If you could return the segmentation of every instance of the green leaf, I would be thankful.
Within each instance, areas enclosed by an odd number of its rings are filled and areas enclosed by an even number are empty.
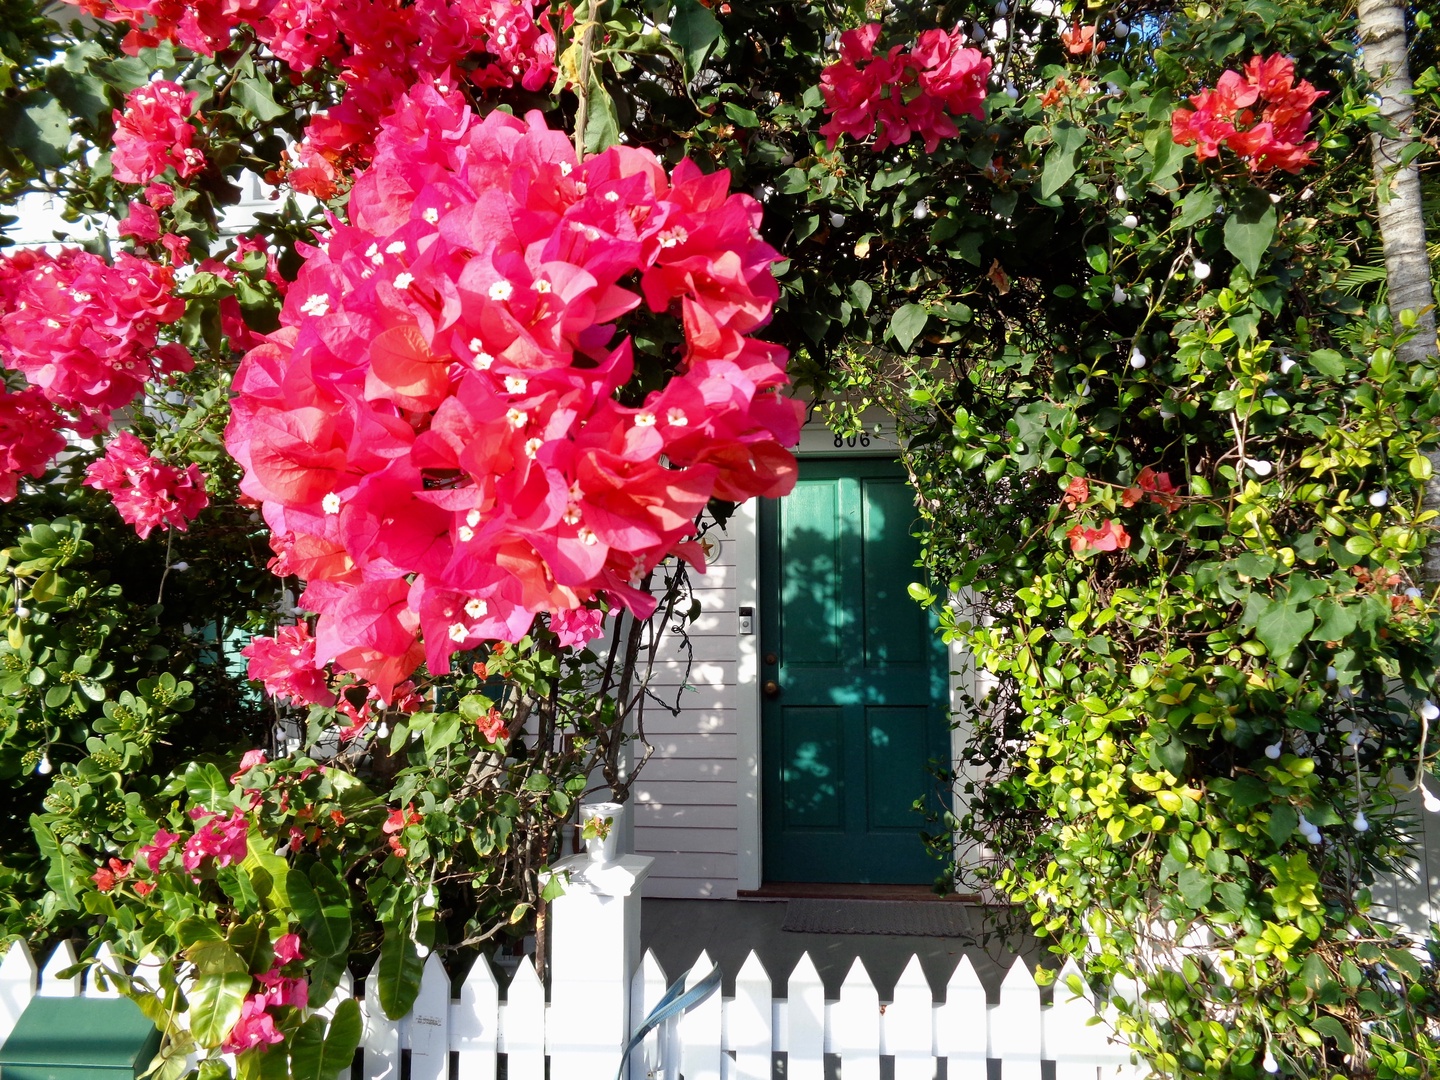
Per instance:
[[[378,982],[378,995],[381,1006],[387,1017],[398,1021],[409,1012],[419,992],[423,970],[423,962],[419,956],[409,930],[409,923],[407,919],[402,925],[386,924],[376,975]]]
[[[670,39],[682,48],[686,82],[693,81],[707,60],[711,50],[721,34],[721,26],[707,8],[697,0],[678,0],[674,17],[671,22]]]
[[[289,1080],[289,1072],[284,1044],[277,1046],[264,1046],[241,1053],[236,1059],[236,1080]]]
[[[211,811],[219,812],[223,803],[228,801],[230,785],[214,764],[199,764],[193,762],[187,766],[183,777],[187,793],[193,802]]]
[[[1346,374],[1346,366],[1344,358],[1341,353],[1328,349],[1319,349],[1311,352],[1308,359],[1311,366],[1322,374],[1334,379],[1342,379]]]
[[[252,979],[247,971],[199,974],[187,997],[189,1002],[190,1027],[197,1041],[203,1046],[214,1047],[222,1043],[240,1017],[244,1000],[252,985]]]
[[[928,320],[928,314],[923,306],[916,304],[906,304],[895,311],[890,321],[890,330],[902,352],[908,352],[914,341],[923,330]]]
[[[9,143],[22,152],[39,168],[57,168],[64,164],[71,134],[68,112],[61,102],[48,94],[37,95],[38,101],[23,108],[7,109],[3,134]]]
[[[342,953],[348,948],[351,932],[348,890],[324,864],[315,864],[307,875],[297,867],[287,876],[287,885],[290,903],[305,933],[305,942],[311,954],[317,957],[332,957]]]
[[[1234,211],[1226,220],[1223,231],[1225,247],[1245,268],[1252,278],[1256,276],[1262,258],[1269,248],[1276,228],[1276,210],[1267,193],[1251,187],[1242,194]]]
[[[596,64],[591,67],[588,85],[588,100],[584,140],[587,152],[598,153],[619,142],[619,124],[614,101],[600,77],[600,65]]]
[[[1190,192],[1181,203],[1174,223],[1175,229],[1184,229],[1211,218],[1218,205],[1218,201],[1214,190],[1208,187],[1200,187]]]
[[[1305,640],[1315,625],[1315,613],[1309,609],[1300,610],[1288,604],[1271,602],[1257,620],[1254,634],[1266,647],[1275,663],[1283,663],[1300,643]]]
[[[274,951],[262,918],[257,918],[232,926],[227,936],[228,943],[253,975],[269,971],[274,964]],[[327,999],[321,996],[320,1001]]]
[[[1320,602],[1315,606],[1319,620],[1314,632],[1315,638],[1322,641],[1340,641],[1347,637],[1357,626],[1357,617],[1350,607],[1337,601],[1327,599]]]
[[[1177,884],[1181,895],[1189,906],[1196,909],[1202,909],[1209,903],[1212,893],[1212,883],[1209,877],[1197,869],[1187,867],[1180,872],[1177,879]]]
[[[1268,829],[1271,840],[1277,847],[1285,843],[1293,833],[1298,824],[1298,814],[1292,807],[1286,804],[1280,804],[1271,809]]]
[[[353,999],[344,999],[337,1008],[326,1032],[324,1017],[314,1016],[305,1021],[292,1037],[290,1059],[292,1080],[333,1080],[342,1072],[348,1073],[362,1034],[362,1023],[358,1003]]]
[[[288,110],[276,104],[270,82],[266,79],[254,77],[240,78],[233,84],[233,91],[236,101],[261,122],[267,122],[289,114]]]
[[[77,911],[81,909],[75,882],[77,876],[83,876],[74,865],[43,816],[37,814],[30,817],[31,828],[40,852],[47,862],[45,882],[64,909]]]
[[[1076,173],[1078,163],[1077,152],[1086,140],[1086,132],[1082,129],[1063,121],[1053,130],[1054,144],[1045,156],[1039,188],[1040,196],[1049,199]]]
[[[1337,1017],[1325,1015],[1311,1021],[1310,1026],[1319,1033],[1334,1040],[1342,1053],[1349,1054],[1354,1053],[1354,1044],[1344,1024]]]

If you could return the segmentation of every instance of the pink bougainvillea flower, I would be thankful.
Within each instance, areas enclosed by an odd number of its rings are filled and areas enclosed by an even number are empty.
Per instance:
[[[247,678],[263,683],[267,692],[278,699],[299,706],[317,704],[329,706],[335,704],[335,694],[330,690],[323,672],[315,665],[315,645],[306,622],[298,622],[293,625],[278,627],[274,637],[257,636],[240,652],[248,661]]]
[[[159,345],[159,328],[179,320],[185,309],[184,301],[175,295],[172,269],[127,252],[116,257],[113,267],[97,256],[78,248],[66,248],[54,253],[31,249],[0,255],[0,364],[23,374],[55,407],[70,415],[77,432],[86,436],[108,429],[112,412],[133,402],[148,381],[193,368],[193,359],[180,344]]]
[[[150,844],[140,847],[137,852],[138,857],[143,858],[151,874],[158,873],[160,864],[176,842],[182,838],[179,834],[171,833],[161,827],[156,833]]]
[[[1065,534],[1071,543],[1073,554],[1082,555],[1092,551],[1107,552],[1126,549],[1130,546],[1131,538],[1120,522],[1110,518],[1099,529],[1077,524]]]
[[[222,1050],[227,1053],[238,1054],[258,1046],[271,1045],[284,1041],[284,1035],[275,1027],[274,1018],[266,1010],[269,1000],[264,993],[248,995],[244,1000],[240,1016],[222,1045]]]
[[[1312,107],[1324,93],[1305,80],[1296,81],[1293,61],[1278,55],[1250,58],[1241,71],[1227,70],[1220,76],[1214,89],[1203,90],[1189,98],[1190,105],[1177,108],[1171,117],[1172,139],[1181,146],[1195,145],[1198,159],[1217,157],[1225,146],[1246,162],[1253,173],[1278,169],[1295,174],[1312,161],[1310,156],[1319,143],[1304,138],[1313,118]]]
[[[880,24],[874,23],[841,34],[839,59],[821,72],[820,87],[830,119],[820,128],[832,150],[842,134],[861,141],[875,135],[874,151],[878,152],[920,135],[928,152],[934,152],[940,142],[959,133],[952,117],[967,115],[982,119],[986,82],[993,63],[977,50],[963,46],[963,32],[934,29],[922,32],[908,52],[901,46],[893,46],[883,57],[873,51],[880,34]]]
[[[376,701],[394,703],[422,659],[434,674],[448,670],[452,654],[494,640],[519,641],[542,613],[565,643],[579,645],[597,633],[607,603],[647,613],[656,601],[637,586],[666,556],[693,557],[694,518],[712,496],[735,500],[787,492],[794,481],[800,406],[785,396],[784,350],[750,337],[766,323],[779,295],[756,201],[728,192],[729,177],[682,161],[670,175],[650,152],[621,145],[579,162],[568,139],[537,115],[473,114],[460,94],[424,82],[403,96],[374,137],[374,162],[352,187],[346,222],[337,219],[320,246],[312,247],[286,297],[279,330],[247,354],[238,371],[227,445],[244,470],[241,491],[259,504],[272,532],[273,570],[306,579],[300,606],[317,614],[312,652],[303,649],[283,679],[328,666],[364,680]],[[634,372],[632,345],[614,323],[643,302],[655,313],[677,312],[685,340],[677,372],[664,389],[622,406],[615,397]],[[368,723],[368,704],[346,709],[352,737]]]
[[[267,753],[262,747],[244,752],[236,770],[230,777],[231,783],[235,783],[243,776],[253,768],[267,763],[268,757]]]
[[[185,869],[192,872],[199,868],[205,859],[214,857],[216,866],[222,868],[242,862],[247,855],[248,823],[242,811],[236,810],[227,817],[201,810],[199,815],[206,819],[197,826],[196,832],[184,845],[181,859]]]
[[[50,462],[66,447],[65,438],[59,433],[64,421],[38,388],[28,387],[15,393],[0,389],[0,501],[9,501],[16,498],[20,476],[42,477]]]
[[[294,933],[287,933],[280,936],[273,945],[276,966],[282,966],[302,958],[303,954],[301,949],[299,936]]]
[[[125,109],[113,112],[116,128],[111,158],[113,173],[118,182],[132,184],[149,184],[171,167],[182,180],[204,169],[205,157],[193,144],[197,131],[191,122],[197,95],[170,81],[156,80],[130,91],[125,97]]]
[[[132,237],[143,244],[155,243],[159,240],[162,232],[158,214],[154,208],[136,200],[130,200],[127,216],[118,222],[118,232],[121,237]]]
[[[129,432],[122,432],[107,444],[106,454],[87,468],[85,485],[108,492],[123,520],[135,526],[137,534],[145,540],[156,526],[186,531],[189,521],[208,505],[203,477],[194,463],[183,471],[151,456],[139,439]]]

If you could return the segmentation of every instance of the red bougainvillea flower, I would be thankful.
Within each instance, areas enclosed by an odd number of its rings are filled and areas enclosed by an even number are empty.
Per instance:
[[[1150,500],[1160,506],[1168,514],[1181,506],[1181,500],[1177,493],[1177,489],[1166,472],[1156,472],[1150,467],[1146,465],[1136,477],[1136,485]]]
[[[120,254],[112,267],[99,257],[76,247],[53,253],[28,249],[0,257],[0,364],[20,372],[58,408],[72,415],[74,425],[82,436],[109,428],[111,412],[131,403],[143,391],[146,381],[193,368],[193,360],[183,345],[158,345],[159,327],[177,321],[184,313],[184,300],[174,295],[173,270],[136,255]]]
[[[141,539],[147,538],[156,526],[186,531],[188,523],[208,505],[203,476],[194,463],[182,471],[151,456],[141,441],[129,432],[122,432],[108,443],[105,455],[87,468],[85,485],[108,492],[123,520],[133,525]]]
[[[1072,56],[1084,56],[1103,51],[1106,43],[1096,40],[1096,26],[1092,24],[1082,24],[1078,21],[1060,33],[1061,42]]]
[[[1071,478],[1064,493],[1063,500],[1067,508],[1073,510],[1088,501],[1090,496],[1090,487],[1087,478],[1077,476]]]
[[[1077,524],[1065,534],[1070,541],[1074,555],[1082,555],[1092,551],[1107,552],[1126,549],[1130,546],[1131,537],[1120,522],[1110,518],[1099,529]]]
[[[136,200],[130,200],[127,216],[118,222],[118,232],[121,237],[131,237],[143,244],[149,244],[159,241],[162,230],[158,214],[154,208]]]
[[[49,464],[65,447],[65,439],[60,433],[64,420],[36,387],[29,387],[18,392],[9,392],[0,387],[0,501],[10,501],[16,497],[20,477],[26,475],[37,478],[43,476]]]
[[[842,33],[840,40],[841,58],[821,71],[820,88],[831,119],[820,129],[832,149],[842,134],[861,141],[875,134],[874,151],[908,142],[912,135],[920,135],[928,152],[933,152],[941,141],[959,133],[951,117],[969,114],[982,119],[985,84],[993,64],[977,50],[962,47],[963,35],[959,28],[949,33],[936,29],[921,33],[909,51],[895,45],[883,56],[875,56],[874,47],[882,28],[874,23]]]
[[[129,876],[133,868],[133,864],[114,858],[110,858],[107,866],[99,867],[91,877],[99,892],[108,892],[113,890],[118,882]]]
[[[278,627],[274,637],[257,636],[240,652],[248,661],[247,677],[264,685],[266,691],[274,697],[297,706],[320,705],[331,706],[337,699],[329,687],[323,673],[315,666],[315,644],[307,623],[298,622],[293,625]]]
[[[499,709],[492,707],[486,714],[477,720],[477,726],[482,736],[492,744],[508,737],[508,728],[504,717]]]
[[[1216,157],[1223,145],[1238,155],[1254,173],[1277,169],[1294,173],[1310,163],[1317,141],[1302,141],[1313,117],[1311,107],[1324,93],[1305,80],[1296,81],[1293,61],[1279,55],[1251,58],[1240,73],[1229,69],[1221,75],[1214,89],[1203,90],[1190,98],[1190,107],[1179,107],[1172,115],[1172,139],[1181,146],[1195,145],[1198,159]]]
[[[148,184],[172,167],[182,180],[201,171],[205,165],[204,155],[193,145],[196,129],[191,120],[197,95],[170,81],[157,80],[129,92],[125,99],[125,110],[112,113],[116,124],[111,159],[114,178],[121,183]]]
[[[375,161],[350,192],[349,222],[338,222],[308,256],[287,295],[280,329],[247,355],[237,374],[227,446],[243,467],[242,492],[259,502],[274,535],[275,571],[307,579],[300,605],[316,613],[313,664],[354,673],[387,702],[421,662],[444,674],[453,652],[522,637],[540,613],[570,643],[593,638],[603,606],[624,605],[647,615],[655,600],[636,586],[669,554],[703,561],[692,541],[695,516],[713,495],[735,501],[791,488],[801,407],[785,396],[784,350],[748,336],[767,322],[779,291],[770,269],[777,254],[759,238],[760,206],[747,196],[728,194],[728,173],[706,175],[686,160],[669,175],[649,151],[619,146],[579,163],[565,134],[496,110],[480,120],[459,94],[423,84],[401,101],[378,135]],[[642,304],[678,315],[686,340],[677,375],[636,405],[615,400],[634,372],[630,340],[616,335],[615,320]]]

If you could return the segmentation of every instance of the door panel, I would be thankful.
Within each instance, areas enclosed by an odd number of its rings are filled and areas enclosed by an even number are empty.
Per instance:
[[[919,839],[924,820],[912,804],[936,789],[929,762],[948,758],[948,662],[928,614],[909,598],[906,586],[919,576],[912,495],[896,463],[874,459],[802,461],[795,492],[779,502],[766,501],[761,508],[762,607],[761,678],[779,687],[762,705],[764,877],[773,881],[927,883],[940,870]]]

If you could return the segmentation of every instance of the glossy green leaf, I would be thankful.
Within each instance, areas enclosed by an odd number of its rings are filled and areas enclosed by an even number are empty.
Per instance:
[[[212,973],[201,973],[187,994],[191,1029],[200,1045],[212,1048],[221,1044],[240,1017],[244,1000],[251,988],[253,980],[247,971],[219,971]]]
[[[290,1063],[291,1080],[333,1080],[343,1072],[348,1073],[364,1030],[358,1003],[352,998],[346,998],[337,1008],[327,1030],[324,1017],[312,1016],[303,1023],[291,1040]]]
[[[303,927],[305,944],[310,955],[321,957],[337,956],[347,950],[351,934],[349,891],[325,865],[316,863],[306,871],[296,868],[287,875],[287,887],[290,904]]]
[[[423,971],[423,964],[410,933],[407,920],[406,925],[387,924],[375,973],[380,1004],[387,1017],[398,1021],[409,1012],[419,992]]]
[[[924,329],[928,319],[928,314],[923,306],[914,303],[904,305],[895,311],[890,322],[890,331],[902,352],[908,352],[914,341]]]

